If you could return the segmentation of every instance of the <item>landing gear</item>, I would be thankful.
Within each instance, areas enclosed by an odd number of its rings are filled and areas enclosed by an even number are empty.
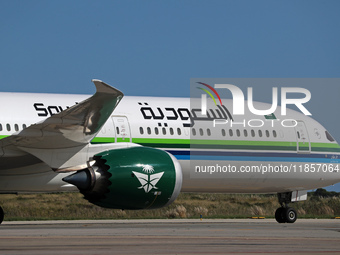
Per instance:
[[[288,203],[291,201],[291,197],[292,193],[290,192],[286,192],[288,193],[278,193],[278,198],[279,202],[281,205],[281,207],[276,210],[275,214],[275,218],[278,223],[294,223],[297,219],[297,213],[294,208],[290,207],[288,207]]]
[[[294,208],[288,207],[281,207],[277,209],[275,213],[275,218],[278,223],[294,223],[297,219],[297,214]]]
[[[4,212],[1,206],[0,209],[0,225],[3,221],[4,217]]]

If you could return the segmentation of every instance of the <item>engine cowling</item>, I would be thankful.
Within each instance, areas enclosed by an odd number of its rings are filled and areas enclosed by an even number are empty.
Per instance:
[[[130,209],[134,210],[143,209],[152,209],[164,207],[172,203],[179,195],[182,184],[182,172],[180,164],[174,156],[164,151],[157,149],[145,147],[133,147],[131,148],[110,150],[97,154],[93,158],[95,162],[91,167],[77,172],[63,179],[63,180],[76,186],[88,201],[102,207],[117,209]]]

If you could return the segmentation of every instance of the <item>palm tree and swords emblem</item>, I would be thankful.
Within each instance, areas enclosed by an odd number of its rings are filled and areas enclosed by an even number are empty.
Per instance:
[[[145,193],[147,193],[152,189],[158,189],[156,186],[156,185],[164,174],[164,172],[153,174],[155,170],[154,170],[153,166],[149,165],[140,165],[144,168],[141,170],[145,173],[141,173],[133,171],[132,172],[137,178],[142,186],[137,188],[140,189],[144,189]]]

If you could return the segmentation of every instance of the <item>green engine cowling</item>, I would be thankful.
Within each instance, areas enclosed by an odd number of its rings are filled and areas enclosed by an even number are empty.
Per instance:
[[[160,208],[171,204],[179,195],[182,184],[182,171],[179,163],[175,157],[164,151],[157,149],[145,147],[132,147],[132,148],[109,150],[98,154],[94,156],[94,163],[92,167],[78,172],[65,178],[63,180],[77,186],[86,199],[92,203],[102,207],[117,209],[131,209],[131,210]]]

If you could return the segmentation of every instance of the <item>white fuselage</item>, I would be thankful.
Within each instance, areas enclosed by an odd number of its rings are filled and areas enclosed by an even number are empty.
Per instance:
[[[224,108],[216,108],[210,101],[208,116],[202,116],[199,111],[192,109],[189,98],[124,97],[93,141],[93,144],[105,144],[105,148],[118,143],[134,143],[166,150],[177,158],[181,165],[183,173],[183,182],[182,191],[187,192],[267,193],[273,193],[312,189],[331,185],[340,181],[340,174],[337,168],[340,160],[340,147],[328,134],[325,128],[314,120],[296,111],[288,110],[287,116],[281,116],[279,107],[272,117],[257,116],[247,112],[243,116],[231,115],[232,103],[226,99]],[[0,93],[0,99],[4,106],[0,111],[0,137],[4,138],[19,132],[27,126],[41,121],[87,98],[85,95],[36,94],[14,93]],[[6,148],[0,148],[0,192],[45,192],[75,190],[74,186],[64,183],[61,179],[71,173],[55,173],[44,163],[39,160]],[[257,103],[255,107],[267,109],[267,104]],[[230,116],[233,120],[232,126]]]

